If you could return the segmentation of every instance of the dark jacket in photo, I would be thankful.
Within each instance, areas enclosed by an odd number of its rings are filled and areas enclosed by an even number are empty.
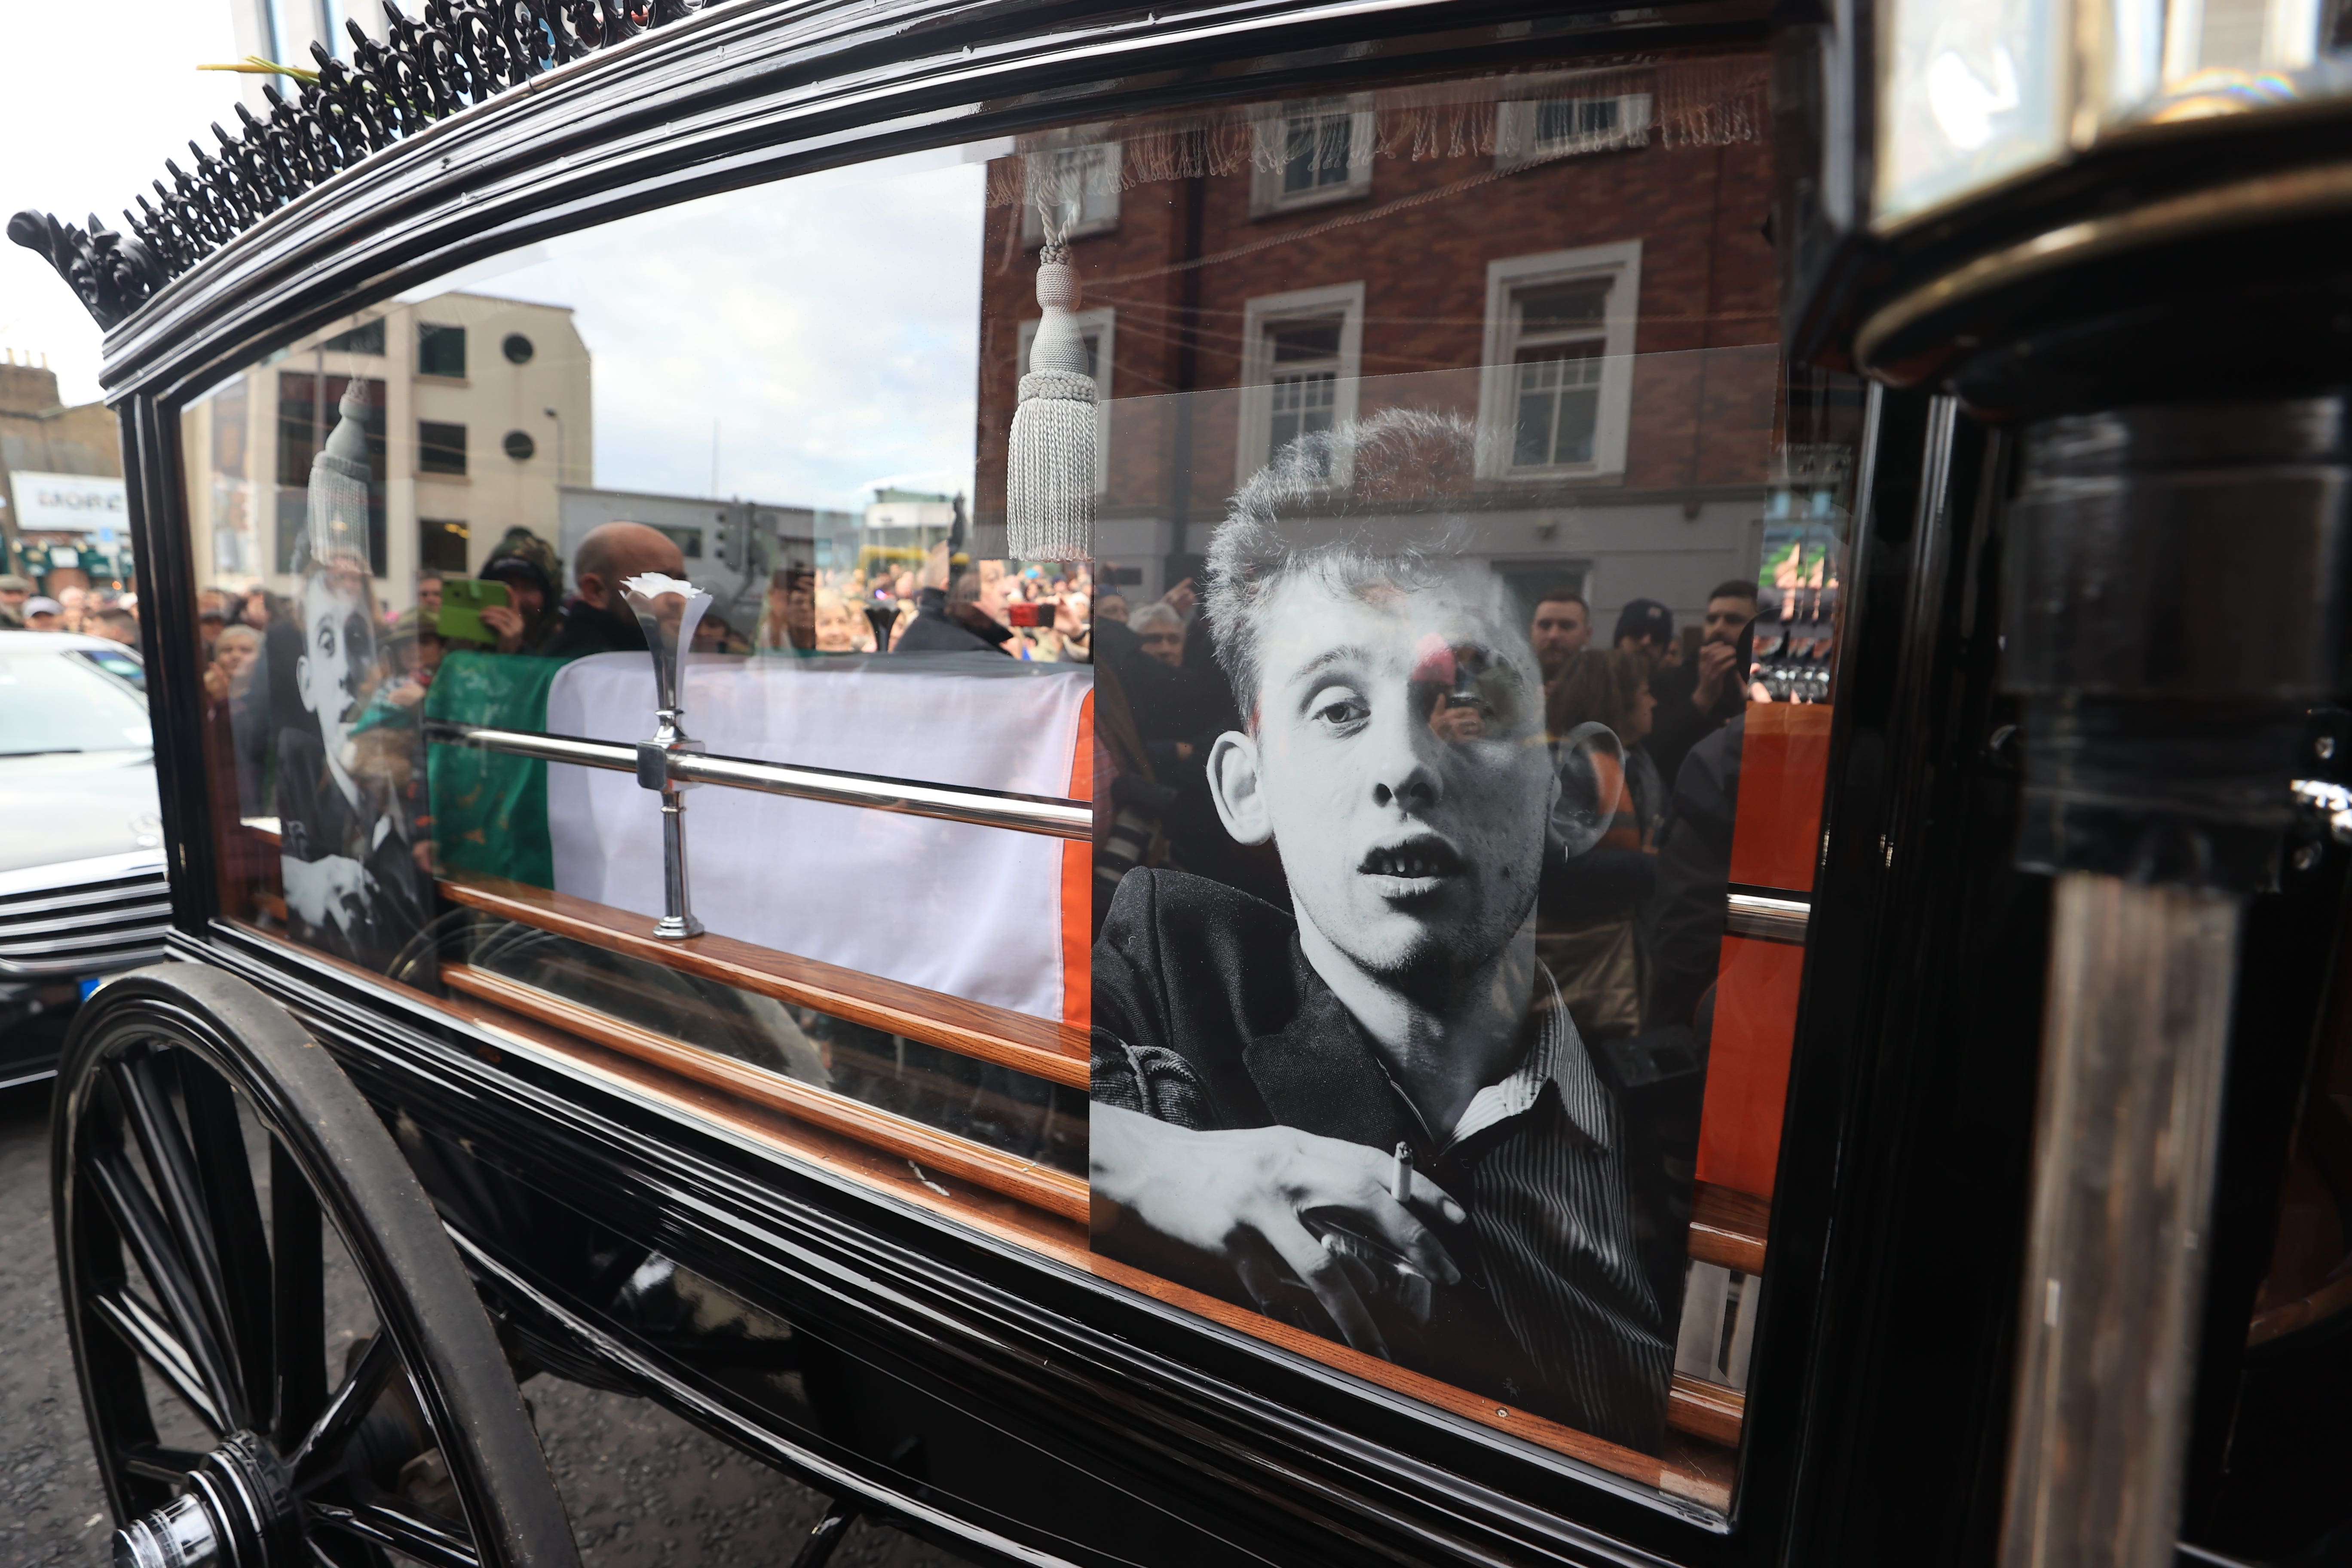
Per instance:
[[[1704,713],[1693,704],[1699,674],[1695,658],[1654,673],[1650,686],[1656,701],[1654,727],[1644,745],[1669,795],[1675,787],[1683,762],[1694,745],[1745,713],[1747,689],[1738,679],[1727,678],[1716,700]]]
[[[1389,1152],[1401,1142],[1413,1148],[1417,1167],[1465,1207],[1469,1223],[1440,1237],[1465,1275],[1459,1287],[1432,1286],[1425,1317],[1384,1296],[1367,1300],[1397,1363],[1635,1449],[1654,1454],[1662,1444],[1673,1354],[1669,1326],[1641,1256],[1622,1121],[1546,975],[1540,975],[1521,1066],[1480,1096],[1448,1144],[1438,1148],[1350,1014],[1302,955],[1289,912],[1220,883],[1171,871],[1135,871],[1121,882],[1094,954],[1093,1099],[1200,1131],[1283,1125]],[[1228,1268],[1192,1266],[1187,1284],[1255,1307]],[[1291,1320],[1328,1337],[1338,1337],[1327,1315],[1302,1285]],[[1132,1259],[1165,1271],[1171,1258]]]

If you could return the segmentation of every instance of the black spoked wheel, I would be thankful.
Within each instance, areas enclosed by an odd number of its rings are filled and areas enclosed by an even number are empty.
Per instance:
[[[68,1321],[99,1467],[117,1520],[116,1563],[144,1567],[373,1568],[400,1559],[446,1568],[577,1564],[575,1547],[511,1373],[436,1213],[383,1125],[329,1056],[284,1012],[243,981],[197,965],[171,963],[116,979],[82,1009],[62,1058],[53,1110],[53,1216]]]

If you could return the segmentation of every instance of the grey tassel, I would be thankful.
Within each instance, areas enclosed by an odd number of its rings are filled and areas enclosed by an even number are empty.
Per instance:
[[[373,476],[366,462],[367,449],[363,420],[368,409],[360,381],[349,382],[338,406],[339,421],[311,464],[308,489],[307,561],[303,569],[340,563],[369,569],[369,484]]]
[[[1044,314],[1032,343],[1029,373],[1022,377],[1009,441],[1007,480],[1007,552],[1013,558],[1031,560],[1087,559],[1093,554],[1096,488],[1097,385],[1087,371],[1085,342],[1072,313],[1079,289],[1066,247],[1048,245],[1041,254],[1035,292]]]

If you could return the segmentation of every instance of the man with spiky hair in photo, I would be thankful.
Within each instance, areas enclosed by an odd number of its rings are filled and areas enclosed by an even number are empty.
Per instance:
[[[1399,410],[1295,443],[1242,489],[1211,545],[1205,609],[1244,725],[1216,739],[1207,766],[1218,813],[1238,844],[1276,846],[1290,893],[1288,910],[1181,871],[1134,871],[1120,883],[1094,955],[1092,1184],[1097,1248],[1515,1406],[1649,1453],[1661,1447],[1673,1353],[1664,1309],[1638,1256],[1622,1120],[1536,952],[1536,899],[1547,858],[1575,855],[1597,837],[1598,805],[1575,787],[1593,771],[1555,755],[1546,733],[1540,671],[1506,584],[1458,545],[1475,455],[1473,430],[1459,419]]]

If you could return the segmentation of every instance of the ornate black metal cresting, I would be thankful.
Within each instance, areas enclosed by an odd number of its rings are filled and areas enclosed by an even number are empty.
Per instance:
[[[103,328],[111,328],[170,282],[249,227],[345,168],[433,122],[580,57],[697,13],[719,0],[427,0],[420,18],[409,17],[386,0],[387,37],[381,43],[347,20],[353,57],[341,61],[313,43],[316,79],[304,82],[290,99],[270,86],[267,118],[236,105],[242,131],[235,135],[215,121],[217,154],[192,140],[193,173],[167,159],[170,182],[154,181],[159,205],[140,195],[125,233],[111,230],[92,214],[87,230],[37,211],[19,212],[6,225],[9,238],[45,256]]]

